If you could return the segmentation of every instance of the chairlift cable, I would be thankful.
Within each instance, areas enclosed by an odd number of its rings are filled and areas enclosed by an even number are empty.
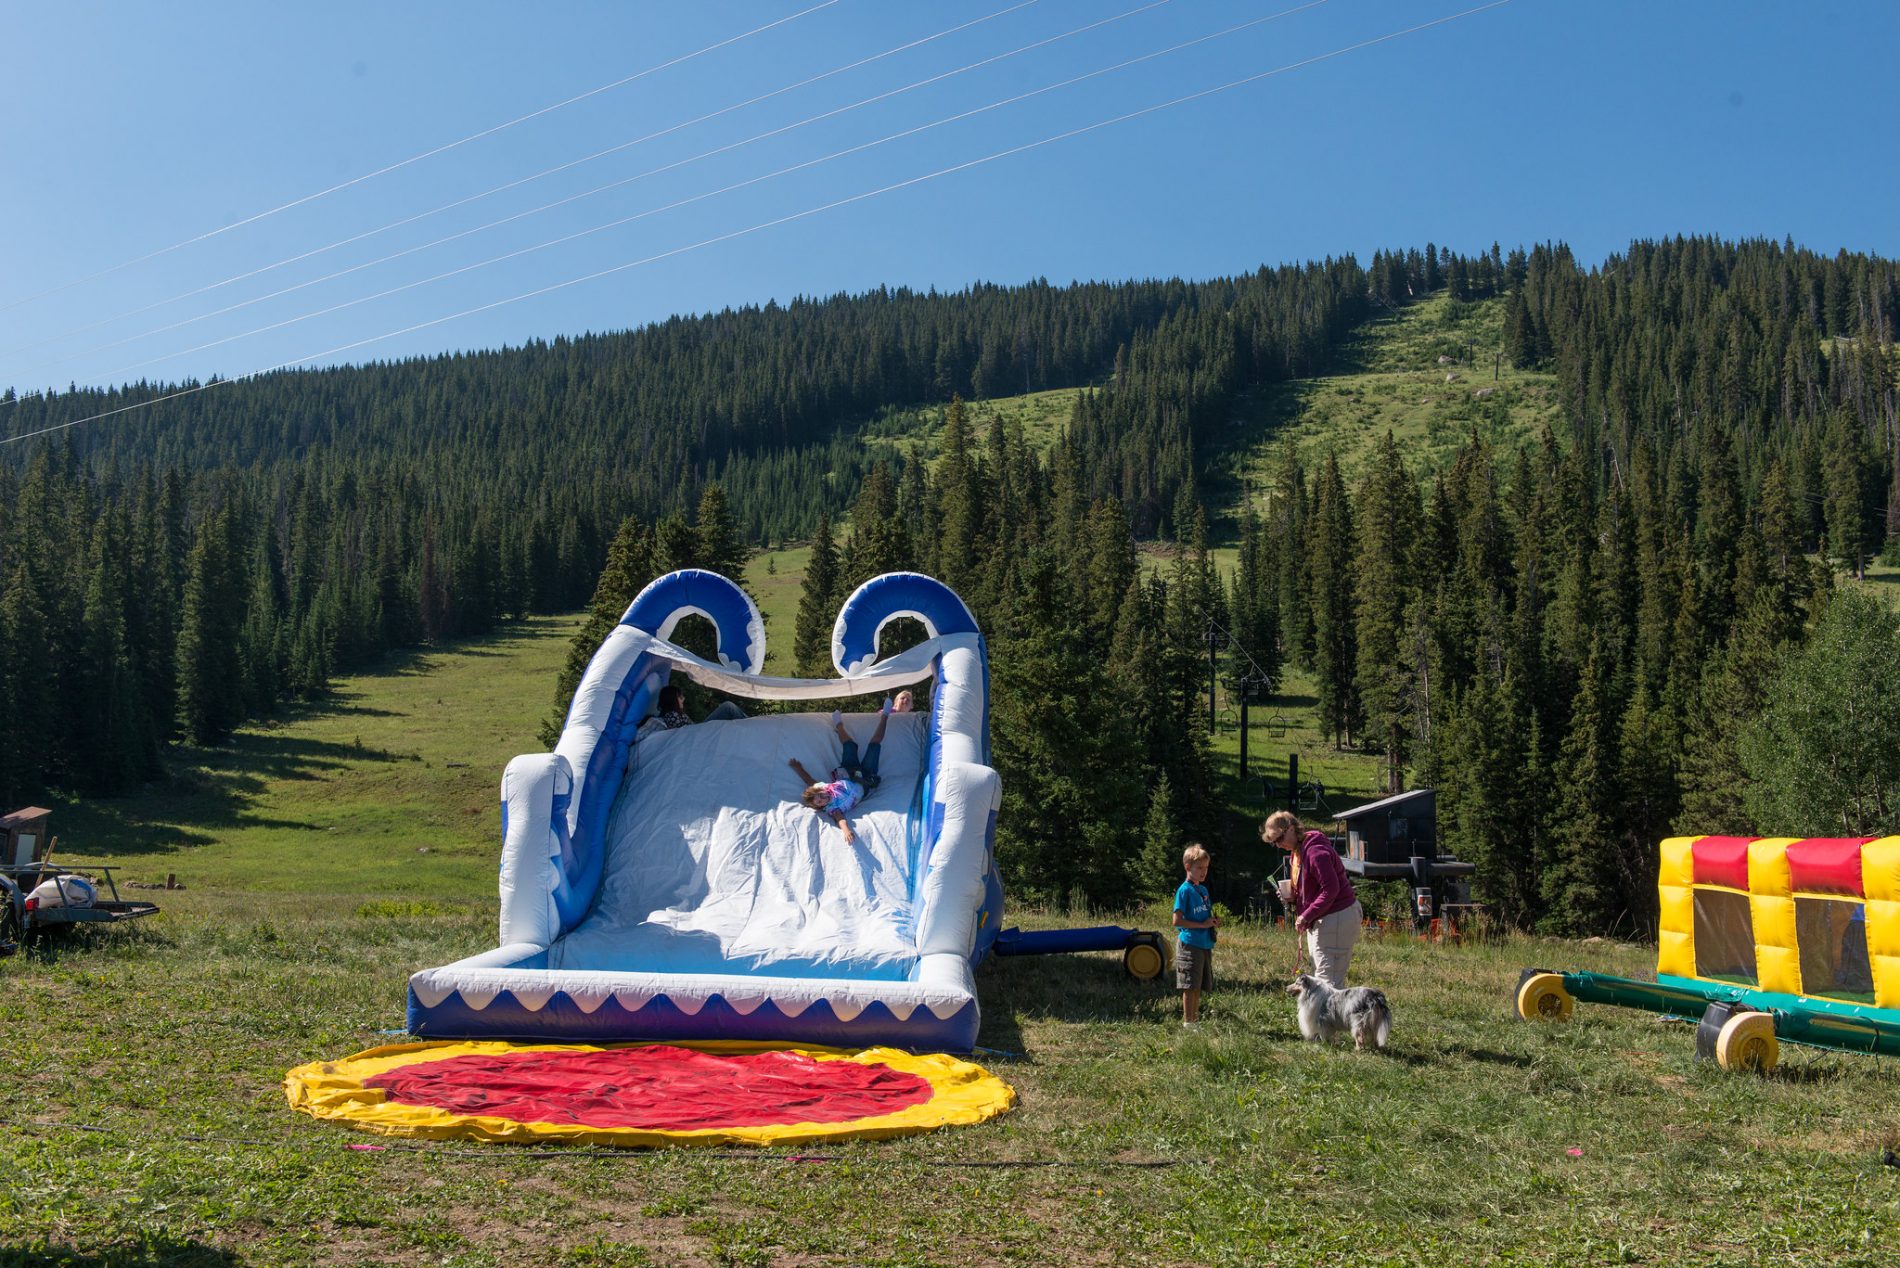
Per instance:
[[[177,351],[119,366],[103,373],[107,379],[344,310],[590,236],[871,149],[1049,93],[1316,7],[1329,0],[1309,0],[1305,3],[1108,66],[808,160],[588,228],[537,243],[424,278]],[[531,210],[503,219],[498,224],[533,214]],[[548,206],[558,206],[589,195],[581,194]],[[693,160],[683,160],[653,171],[664,171]],[[445,241],[480,231],[468,230]],[[614,183],[626,184],[640,176]]]
[[[482,200],[694,126],[960,32],[1035,4],[1040,0],[1021,0],[1011,6],[719,109],[520,178],[271,263],[61,333],[0,350],[0,357],[28,351],[279,269]],[[211,312],[61,358],[48,364],[54,365],[203,320],[466,236],[667,170],[663,167],[457,234]],[[1074,35],[1171,1],[1153,0],[1150,4],[961,69],[967,70]],[[838,114],[843,110],[811,117],[797,124],[695,156],[672,166],[680,166]],[[851,109],[937,81],[940,76],[843,108]]]
[[[257,222],[514,127],[745,40],[837,4],[841,0],[822,0],[810,7],[646,69],[410,157],[263,211],[38,293],[0,305],[0,312],[61,292]]]
[[[149,399],[1,439],[0,444],[10,444],[200,393],[216,386],[291,369],[375,343],[557,291],[830,211],[1026,152],[1258,82],[1504,6],[1513,0],[1493,1],[1208,88],[920,175],[749,226],[441,317],[414,324],[230,378],[219,378]]]
[[[1227,638],[1231,647],[1238,649],[1255,671],[1264,679],[1270,681],[1271,677],[1253,656],[1250,650],[1234,635],[1223,627],[1209,615],[1204,614],[1204,618],[1211,627]]]

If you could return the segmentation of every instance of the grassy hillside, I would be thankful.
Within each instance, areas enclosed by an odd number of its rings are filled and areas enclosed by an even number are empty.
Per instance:
[[[1062,388],[1005,398],[967,403],[967,416],[979,441],[986,437],[994,419],[999,417],[1020,427],[1029,446],[1042,453],[1053,446],[1071,417],[1073,404],[1082,389]],[[920,441],[932,458],[939,453],[945,407],[933,406],[889,410],[865,431],[867,442],[906,452]]]
[[[1691,1029],[1612,1009],[1588,1008],[1567,1028],[1528,1027],[1504,1015],[1520,966],[1536,964],[1643,973],[1652,953],[1629,945],[1490,940],[1452,948],[1378,936],[1362,948],[1354,976],[1385,988],[1398,1015],[1392,1050],[1376,1057],[1300,1044],[1282,984],[1294,960],[1287,930],[1239,921],[1223,929],[1207,1022],[1186,1032],[1166,985],[1132,983],[1103,955],[997,960],[980,970],[983,1060],[1018,1089],[1019,1109],[983,1127],[806,1152],[686,1151],[647,1154],[411,1142],[366,1136],[289,1113],[279,1083],[287,1067],[398,1040],[407,973],[491,946],[495,935],[496,783],[507,755],[530,747],[571,623],[546,620],[345,681],[333,705],[245,732],[230,748],[194,754],[186,788],[121,802],[55,807],[60,834],[149,878],[173,870],[189,882],[149,921],[44,945],[0,964],[7,1099],[0,1130],[0,1264],[766,1265],[771,1264],[1298,1264],[1883,1262],[1900,1199],[1879,1153],[1900,1142],[1892,1062],[1792,1049],[1769,1078],[1737,1078],[1694,1063]],[[1155,929],[1164,911],[1103,914]],[[1055,918],[1012,911],[1031,927]]]
[[[1329,449],[1337,452],[1348,484],[1356,480],[1379,437],[1390,430],[1421,483],[1446,466],[1474,433],[1504,450],[1532,442],[1561,419],[1553,376],[1501,365],[1503,301],[1460,303],[1441,295],[1370,321],[1346,343],[1326,375],[1285,383],[1243,401],[1211,455],[1205,484],[1214,534],[1213,558],[1222,575],[1230,575],[1238,557],[1234,542],[1245,502],[1264,514],[1284,437],[1294,436],[1311,471]],[[1291,757],[1298,755],[1302,782],[1320,781],[1336,810],[1374,795],[1381,777],[1376,757],[1335,749],[1322,737],[1311,676],[1291,666],[1278,697],[1253,710],[1247,780],[1239,776],[1238,706],[1223,696],[1217,707],[1214,751],[1226,775],[1226,798],[1236,811],[1254,815],[1268,808],[1262,799],[1261,774],[1283,786]],[[747,574],[767,616],[772,672],[789,670],[790,639],[806,552],[801,546],[756,558]],[[971,403],[971,417],[981,435],[993,415],[1020,422],[1032,443],[1046,449],[1069,418],[1075,388]],[[921,441],[932,454],[941,433],[942,409],[891,410],[868,429],[873,442],[903,449]],[[1165,571],[1173,561],[1172,545],[1144,545],[1140,558],[1145,571]]]
[[[1544,426],[1557,430],[1561,414],[1553,375],[1514,369],[1501,361],[1503,301],[1461,303],[1440,295],[1368,321],[1343,348],[1327,375],[1284,383],[1251,399],[1232,423],[1232,436],[1216,466],[1225,502],[1237,512],[1246,495],[1264,512],[1266,492],[1278,470],[1278,445],[1289,434],[1299,443],[1308,470],[1316,470],[1328,449],[1336,451],[1349,488],[1357,480],[1375,444],[1391,430],[1411,470],[1423,481],[1449,466],[1457,450],[1474,435],[1504,450],[1535,441]]]

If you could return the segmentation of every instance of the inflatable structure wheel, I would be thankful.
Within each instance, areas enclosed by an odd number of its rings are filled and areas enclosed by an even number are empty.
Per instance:
[[[1165,959],[1158,939],[1149,935],[1131,943],[1123,952],[1123,965],[1126,972],[1136,980],[1146,982],[1159,977],[1165,966]]]
[[[1575,1000],[1565,987],[1561,974],[1544,972],[1530,975],[1521,983],[1517,996],[1516,1005],[1518,1016],[1525,1021],[1568,1021],[1572,1016]]]
[[[1778,1060],[1778,1044],[1771,1015],[1760,1012],[1737,1012],[1723,1024],[1715,1043],[1715,1058],[1723,1069],[1764,1073],[1774,1068]]]

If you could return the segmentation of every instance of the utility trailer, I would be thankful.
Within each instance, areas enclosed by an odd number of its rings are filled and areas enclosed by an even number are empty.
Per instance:
[[[116,922],[155,914],[159,909],[155,903],[121,899],[111,866],[68,868],[56,865],[50,860],[57,840],[46,833],[51,811],[38,807],[28,807],[0,817],[0,956],[12,954],[29,934],[85,923]],[[43,904],[34,893],[48,882],[67,878],[83,880],[94,898],[86,904]],[[101,882],[109,898],[100,896]]]

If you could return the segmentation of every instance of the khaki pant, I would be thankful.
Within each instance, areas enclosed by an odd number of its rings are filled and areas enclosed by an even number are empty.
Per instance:
[[[1362,907],[1356,900],[1351,906],[1323,917],[1307,934],[1307,945],[1314,968],[1314,975],[1326,981],[1335,988],[1343,988],[1346,984],[1347,973],[1353,950],[1359,938],[1363,921]]]
[[[1211,968],[1213,949],[1197,947],[1177,942],[1175,963],[1178,991],[1211,991],[1213,987]]]

